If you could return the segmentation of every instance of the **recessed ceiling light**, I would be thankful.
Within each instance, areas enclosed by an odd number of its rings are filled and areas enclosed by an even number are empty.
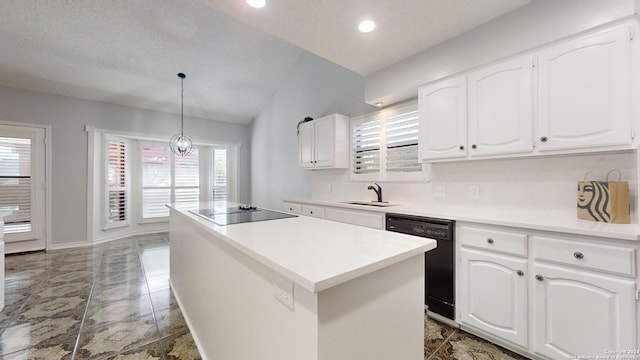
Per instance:
[[[377,102],[376,101],[375,106],[380,107],[384,106],[383,105],[383,103],[381,102]]]
[[[372,31],[375,29],[376,25],[373,21],[369,20],[365,20],[361,22],[360,22],[358,26],[359,31],[365,33],[367,33]]]
[[[266,0],[246,0],[247,4],[255,8],[262,8],[265,6],[266,2]]]

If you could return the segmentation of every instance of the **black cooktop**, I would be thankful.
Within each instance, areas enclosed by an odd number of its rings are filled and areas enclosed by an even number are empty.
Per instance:
[[[218,225],[226,225],[250,222],[262,221],[296,217],[298,216],[295,215],[257,208],[258,207],[244,206],[237,207],[231,207],[224,209],[200,209],[196,211],[189,211],[208,220],[213,222]]]

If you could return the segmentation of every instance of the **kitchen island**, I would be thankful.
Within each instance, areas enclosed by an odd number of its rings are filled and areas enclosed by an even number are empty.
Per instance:
[[[170,207],[170,226],[171,286],[203,359],[221,360],[251,359],[308,360],[362,360],[393,359],[414,360],[423,359],[424,339],[424,252],[435,248],[436,241],[303,216],[290,218],[221,226],[189,212]],[[211,206],[203,203],[200,208]]]

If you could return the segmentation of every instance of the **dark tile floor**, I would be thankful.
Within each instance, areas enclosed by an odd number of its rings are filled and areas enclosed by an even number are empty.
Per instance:
[[[45,359],[200,359],[199,354],[182,315],[169,287],[169,253],[168,234],[162,233],[128,238],[95,246],[55,251],[8,255],[5,260],[5,307],[0,313],[0,360]],[[425,318],[425,359],[439,360],[458,359],[523,359],[516,355],[464,332]]]

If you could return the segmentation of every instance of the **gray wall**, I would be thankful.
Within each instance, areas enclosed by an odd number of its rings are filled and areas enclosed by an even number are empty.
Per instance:
[[[4,121],[51,125],[52,129],[52,203],[53,207],[52,222],[52,244],[86,241],[87,185],[87,134],[84,130],[85,124],[92,125],[97,128],[153,135],[166,135],[168,140],[170,136],[179,131],[179,116],[175,115],[103,103],[0,87],[0,120]],[[215,141],[240,143],[239,170],[239,199],[243,202],[249,202],[250,188],[250,126],[185,117],[185,133],[197,139]]]
[[[254,121],[252,128],[252,171],[251,198],[253,203],[260,206],[279,209],[283,198],[311,196],[311,171],[300,170],[298,166],[298,154],[296,124],[306,116],[316,118],[333,113],[340,113],[351,117],[375,110],[375,108],[364,104],[364,81],[362,76],[304,51],[282,82],[267,105]]]
[[[372,104],[378,101],[390,104],[417,96],[417,87],[423,84],[521,53],[563,38],[634,14],[640,1],[628,0],[605,1],[601,0],[535,0],[529,4],[486,24],[374,73],[366,76],[365,94],[366,102]]]

